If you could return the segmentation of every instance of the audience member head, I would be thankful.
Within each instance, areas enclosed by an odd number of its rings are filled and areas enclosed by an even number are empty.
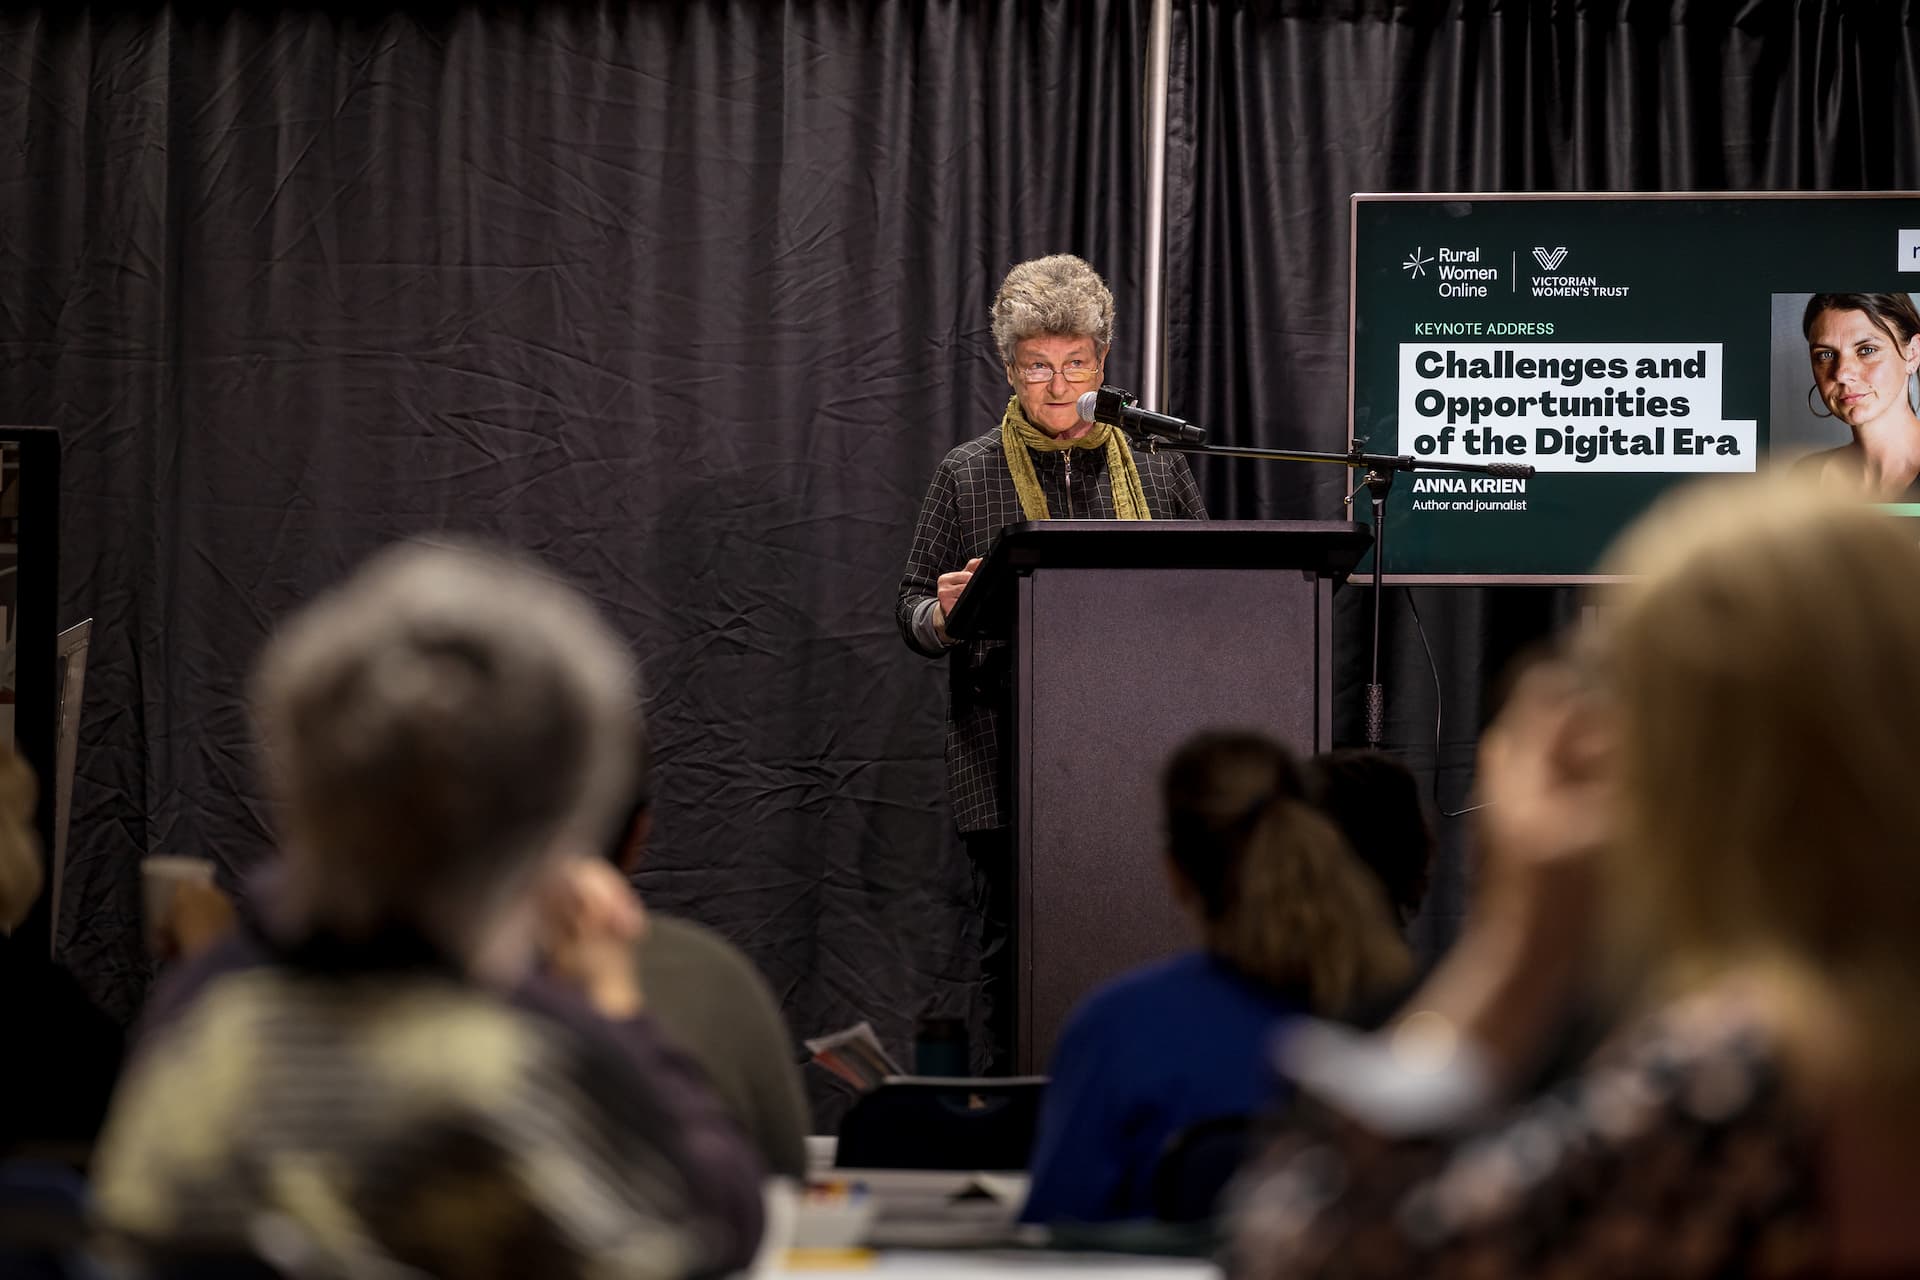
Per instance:
[[[1308,780],[1312,801],[1333,820],[1358,858],[1378,879],[1393,917],[1403,928],[1418,914],[1426,897],[1435,840],[1422,808],[1414,774],[1392,757],[1375,751],[1342,750],[1323,753],[1309,761]]]
[[[268,646],[253,680],[253,702],[288,860],[289,907],[296,925],[352,940],[395,929],[416,931],[468,963],[523,962],[522,938],[500,955],[502,926],[521,908],[534,875],[560,854],[596,855],[630,793],[637,693],[632,665],[622,645],[581,596],[524,560],[473,546],[415,543],[389,548],[286,622]]]
[[[1911,790],[1920,720],[1920,551],[1912,524],[1776,476],[1693,487],[1662,502],[1622,539],[1604,569],[1625,579],[1602,594],[1597,626],[1584,638],[1585,677],[1617,719],[1621,831],[1613,856],[1622,915],[1678,976],[1701,975],[1755,962],[1814,979],[1845,1006],[1855,1025],[1880,1028],[1911,1066],[1920,1064],[1911,1011],[1920,996],[1920,938],[1911,905],[1920,901],[1920,811]]]
[[[1244,972],[1272,985],[1304,987],[1316,1009],[1335,1012],[1403,976],[1408,956],[1385,912],[1380,893],[1327,818],[1306,803],[1299,766],[1285,748],[1260,734],[1216,731],[1192,739],[1172,757],[1163,779],[1169,857],[1184,895],[1200,918],[1207,948]]]
[[[41,847],[32,823],[36,799],[36,782],[32,769],[10,745],[0,744],[0,933],[6,933],[19,926],[39,896],[44,882]]]

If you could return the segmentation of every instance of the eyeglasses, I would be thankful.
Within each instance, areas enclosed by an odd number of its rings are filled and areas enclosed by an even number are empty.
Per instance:
[[[1035,363],[1024,366],[1017,371],[1022,380],[1031,384],[1050,383],[1056,376],[1064,378],[1070,384],[1084,384],[1098,380],[1101,368],[1101,361],[1081,361],[1075,360],[1057,370],[1053,367],[1043,363]]]

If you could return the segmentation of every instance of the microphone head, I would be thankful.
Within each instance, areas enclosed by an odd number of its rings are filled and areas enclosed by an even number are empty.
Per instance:
[[[1097,415],[1100,392],[1096,390],[1091,390],[1081,394],[1077,400],[1077,412],[1080,420],[1087,423],[1094,423],[1098,421]]]

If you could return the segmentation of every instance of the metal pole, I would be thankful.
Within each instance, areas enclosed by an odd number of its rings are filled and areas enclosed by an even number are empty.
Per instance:
[[[1172,0],[1154,0],[1149,24],[1145,97],[1146,180],[1143,273],[1143,326],[1140,338],[1141,401],[1147,408],[1158,409],[1161,404],[1166,335],[1164,290],[1167,165],[1167,126],[1170,68]]]

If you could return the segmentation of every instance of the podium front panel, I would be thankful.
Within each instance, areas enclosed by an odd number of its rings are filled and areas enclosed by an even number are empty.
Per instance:
[[[1185,740],[1205,728],[1247,728],[1267,733],[1305,756],[1329,745],[1331,711],[1331,582],[1294,569],[1042,569],[1020,579],[1017,609],[1013,770],[1014,841],[1020,879],[1016,946],[1020,993],[1017,1058],[1021,1072],[1044,1072],[1066,1015],[1086,993],[1125,970],[1197,945],[1195,930],[1176,903],[1166,869],[1159,783],[1164,763]]]

